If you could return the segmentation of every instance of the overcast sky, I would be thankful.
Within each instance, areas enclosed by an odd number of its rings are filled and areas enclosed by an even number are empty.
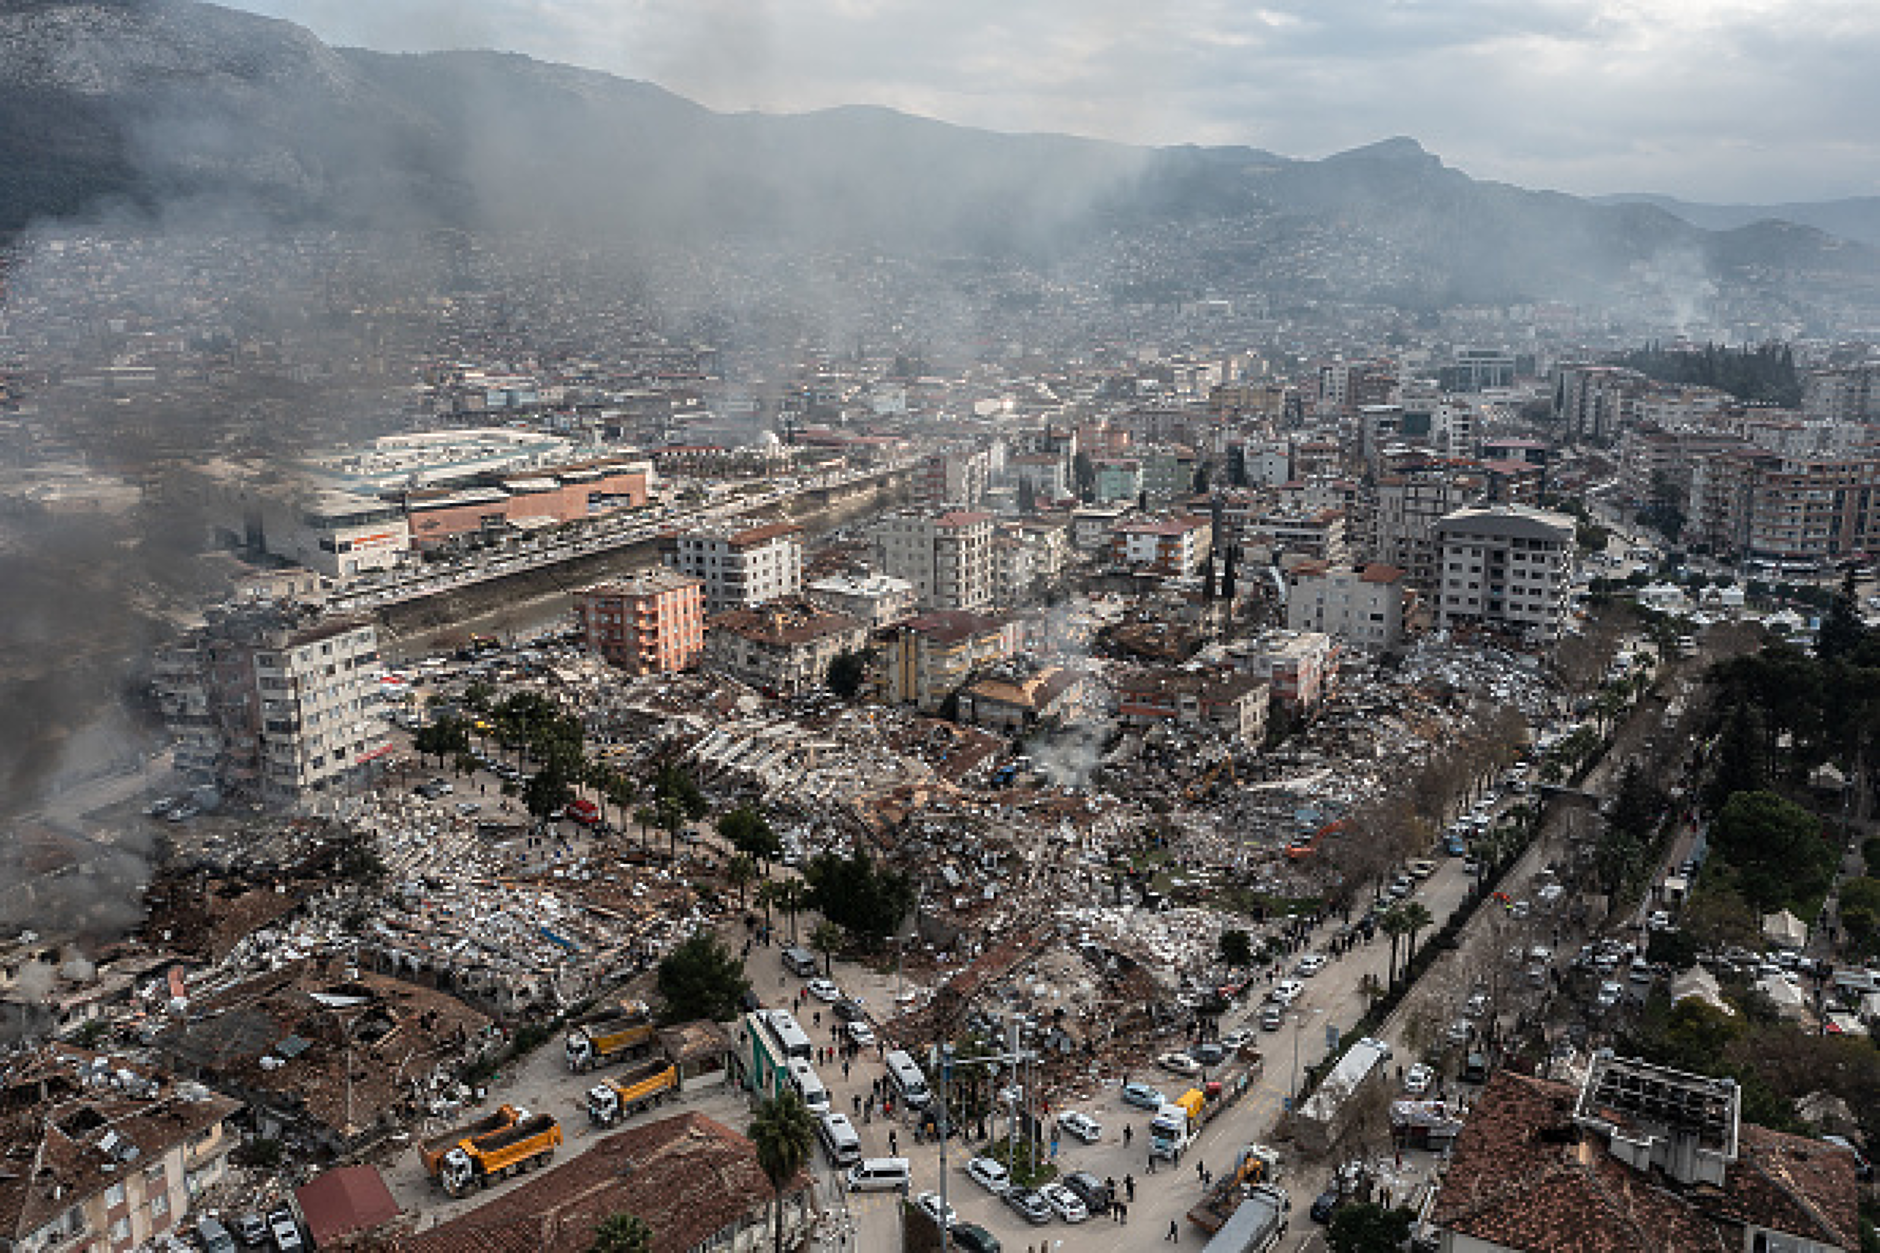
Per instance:
[[[988,129],[1061,131],[1145,143],[1241,143],[1310,158],[1403,133],[1472,175],[1584,194],[1652,190],[1700,200],[1774,203],[1880,191],[1880,3],[1868,0],[711,0],[226,0],[238,7],[300,21],[330,43],[397,51],[491,47],[652,81],[716,109],[786,111],[867,102]]]

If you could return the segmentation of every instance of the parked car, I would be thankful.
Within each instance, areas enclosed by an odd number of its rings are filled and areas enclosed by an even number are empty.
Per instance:
[[[1053,1218],[1053,1209],[1037,1190],[1025,1187],[1009,1187],[1002,1193],[1002,1198],[1008,1206],[1034,1225],[1048,1224]]]
[[[1079,1111],[1072,1110],[1064,1112],[1058,1119],[1059,1126],[1067,1133],[1085,1143],[1097,1143],[1102,1137],[1102,1126],[1096,1120]]]
[[[305,1246],[298,1224],[290,1210],[283,1206],[270,1211],[267,1216],[270,1233],[279,1253],[303,1253]]]
[[[1220,1043],[1209,1041],[1194,1046],[1189,1049],[1189,1056],[1204,1067],[1218,1065],[1226,1059],[1227,1049]]]
[[[936,1192],[921,1192],[914,1199],[914,1204],[939,1226],[951,1227],[957,1222],[957,1212],[949,1205],[945,1206],[943,1211],[941,1199]]]
[[[1301,958],[1297,965],[1295,973],[1302,978],[1309,978],[1316,974],[1323,969],[1326,963],[1326,958],[1320,954],[1308,953]]]
[[[258,1245],[269,1239],[269,1228],[259,1213],[247,1212],[236,1217],[232,1222],[232,1228],[237,1237],[245,1244]]]
[[[1090,1218],[1090,1212],[1079,1197],[1063,1184],[1054,1182],[1045,1184],[1036,1190],[1057,1216],[1067,1223],[1080,1223]]]
[[[1342,1199],[1335,1185],[1319,1194],[1312,1203],[1309,1212],[1312,1220],[1324,1224],[1330,1224]]]
[[[1009,1174],[1004,1165],[991,1158],[983,1157],[975,1157],[968,1162],[966,1172],[970,1178],[995,1195],[1003,1195],[1011,1185]]]
[[[1624,995],[1624,986],[1616,981],[1609,980],[1601,983],[1596,994],[1595,1003],[1596,1008],[1600,1010],[1608,1010],[1617,1005]]]
[[[1470,1019],[1482,1018],[1489,1010],[1489,998],[1486,992],[1477,991],[1468,998],[1463,1007],[1463,1016]]]
[[[953,1227],[950,1233],[951,1240],[955,1248],[965,1253],[1002,1253],[1000,1242],[984,1228],[976,1224],[966,1223]]]
[[[1431,1067],[1422,1063],[1413,1064],[1406,1072],[1404,1079],[1404,1089],[1407,1094],[1414,1097],[1420,1097],[1427,1093],[1434,1079],[1434,1073]]]
[[[840,989],[833,981],[825,978],[813,978],[806,983],[805,988],[811,996],[826,1002],[838,1002],[844,999]]]
[[[1283,1026],[1285,1015],[1285,1007],[1275,1002],[1269,1002],[1262,1007],[1260,1022],[1261,1028],[1266,1031],[1278,1031]]]
[[[1237,1029],[1224,1034],[1220,1039],[1220,1043],[1230,1054],[1237,1053],[1251,1042],[1254,1038],[1254,1032],[1244,1029]]]
[[[1088,1172],[1073,1172],[1062,1177],[1061,1183],[1075,1194],[1085,1205],[1087,1212],[1094,1214],[1107,1212],[1111,1202],[1110,1189],[1104,1182]]]
[[[844,1022],[857,1022],[865,1019],[867,1015],[864,1007],[851,999],[844,999],[836,1002],[832,1007],[832,1012],[837,1019]]]
[[[866,1048],[874,1046],[876,1042],[875,1034],[870,1026],[866,1022],[858,1021],[852,1021],[846,1024],[845,1031],[850,1041],[858,1048]]]
[[[1200,1073],[1201,1065],[1188,1054],[1179,1052],[1168,1052],[1157,1056],[1157,1064],[1167,1071],[1184,1076],[1193,1076]]]
[[[1121,1092],[1122,1098],[1126,1104],[1157,1112],[1167,1102],[1161,1091],[1147,1084],[1136,1082],[1132,1082],[1123,1085]]]
[[[1286,979],[1278,982],[1269,993],[1269,999],[1285,1006],[1290,1006],[1304,991],[1303,984],[1296,980]]]

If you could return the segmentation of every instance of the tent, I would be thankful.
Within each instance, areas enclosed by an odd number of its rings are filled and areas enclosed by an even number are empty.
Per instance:
[[[1808,927],[1786,908],[1777,913],[1764,915],[1762,922],[1762,931],[1766,940],[1780,947],[1798,949],[1806,943],[1808,935]]]
[[[367,1165],[330,1169],[296,1190],[295,1197],[312,1239],[315,1248],[329,1248],[348,1235],[378,1226],[399,1214],[399,1207],[376,1168]]]

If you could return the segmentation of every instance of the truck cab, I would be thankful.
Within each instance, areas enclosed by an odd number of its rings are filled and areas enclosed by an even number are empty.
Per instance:
[[[1162,1106],[1150,1124],[1150,1154],[1152,1158],[1160,1158],[1176,1164],[1192,1138],[1192,1123],[1188,1109],[1179,1104],[1171,1103]]]

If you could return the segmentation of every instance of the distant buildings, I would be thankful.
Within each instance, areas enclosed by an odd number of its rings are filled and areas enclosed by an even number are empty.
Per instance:
[[[1573,518],[1520,505],[1462,509],[1444,517],[1437,526],[1442,581],[1437,593],[1437,626],[1447,630],[1461,627],[1503,629],[1535,642],[1550,643],[1559,640],[1568,612],[1575,527]]]
[[[210,621],[159,653],[155,664],[154,695],[177,744],[176,767],[195,780],[271,804],[290,805],[361,781],[373,761],[391,750],[379,689],[382,671],[375,627],[350,620],[314,621],[271,604],[231,611],[212,611]]]
[[[975,611],[992,604],[992,516],[984,512],[904,510],[883,515],[871,528],[875,563],[886,574],[912,582],[919,606],[924,609]]]
[[[703,580],[673,570],[659,569],[643,572],[629,579],[593,585],[576,593],[573,604],[578,627],[589,649],[633,675],[677,672],[694,666],[703,650],[705,627]]]
[[[1211,550],[1211,525],[1207,519],[1187,516],[1170,516],[1159,518],[1144,518],[1120,522],[1112,532],[1109,557],[1114,565],[1176,577],[1190,576],[1201,572]]]
[[[802,576],[801,528],[787,522],[758,525],[716,525],[683,531],[662,539],[662,555],[667,565],[702,581],[707,613],[754,606],[800,593]]]

